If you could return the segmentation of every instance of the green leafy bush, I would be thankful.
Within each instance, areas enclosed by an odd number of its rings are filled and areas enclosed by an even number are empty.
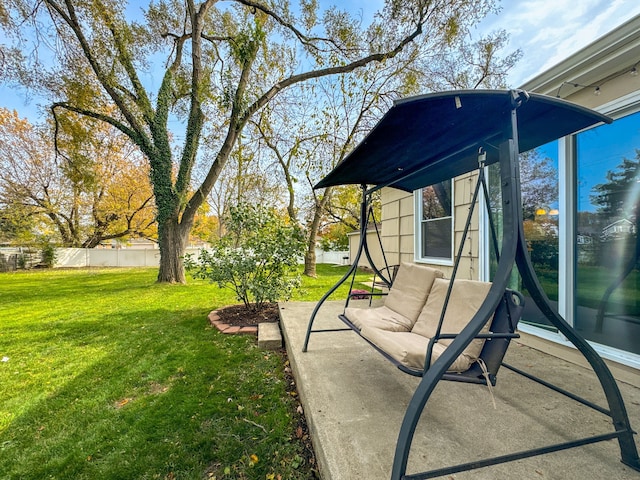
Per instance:
[[[52,268],[55,264],[57,257],[56,249],[54,244],[47,238],[46,238],[41,241],[41,259],[44,266],[48,268]]]
[[[212,250],[202,250],[196,260],[190,255],[185,256],[185,266],[194,278],[203,278],[235,291],[237,300],[242,301],[249,309],[261,309],[265,303],[289,299],[293,290],[300,285],[300,276],[296,272],[296,267],[305,247],[304,235],[300,227],[292,224],[273,209],[258,205],[243,204],[231,209],[225,222],[227,233]]]

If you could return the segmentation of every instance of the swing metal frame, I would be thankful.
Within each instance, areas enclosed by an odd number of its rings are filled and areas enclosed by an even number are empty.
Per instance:
[[[373,192],[388,186],[410,191],[467,173],[475,168],[475,154],[486,151],[488,164],[499,163],[503,218],[502,245],[491,287],[483,305],[437,360],[430,367],[428,362],[406,411],[399,432],[391,474],[391,480],[431,478],[508,462],[613,439],[618,441],[622,463],[640,472],[640,461],[623,398],[613,376],[604,361],[587,341],[554,309],[539,283],[528,253],[523,229],[518,154],[601,122],[611,123],[610,118],[562,100],[517,90],[507,91],[459,91],[425,95],[397,102],[360,145],[318,184],[316,188],[351,183],[362,184],[360,243],[350,270],[318,302],[310,317],[303,348],[307,352],[311,333],[344,331],[352,328],[314,329],[313,324],[320,308],[330,295],[356,271],[363,252],[377,276],[391,288],[392,279],[383,272],[390,272],[384,257],[385,268],[377,268],[368,248],[366,230],[371,211],[369,203]],[[430,396],[440,380],[447,379],[447,370],[473,339],[478,337],[481,330],[502,300],[514,267],[518,269],[524,286],[537,306],[549,321],[586,359],[598,379],[608,404],[607,409],[505,363],[504,367],[611,417],[613,432],[414,474],[406,474],[408,458],[417,424]],[[365,164],[367,156],[384,155],[387,163],[373,170]],[[430,118],[429,107],[439,114],[444,112],[452,118]],[[484,109],[489,110],[489,117],[479,122]],[[492,225],[491,234],[496,246],[496,233]],[[483,183],[485,202],[489,197]],[[459,135],[453,141],[445,135]],[[438,149],[442,138],[445,148]],[[429,132],[424,140],[422,131]],[[444,130],[436,131],[444,123]]]

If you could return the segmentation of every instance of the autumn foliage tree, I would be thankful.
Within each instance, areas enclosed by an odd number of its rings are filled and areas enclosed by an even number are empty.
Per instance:
[[[389,0],[370,25],[365,26],[355,17],[333,6],[321,12],[316,0],[300,0],[296,5],[288,1],[238,0],[183,0],[159,0],[139,13],[114,0],[87,2],[68,0],[9,0],[8,13],[19,20],[5,23],[19,28],[4,30],[19,41],[18,50],[23,53],[28,39],[34,39],[31,48],[52,44],[55,62],[33,65],[45,56],[22,54],[22,68],[16,69],[19,81],[51,94],[53,111],[71,111],[109,124],[124,133],[148,160],[156,207],[161,258],[158,281],[185,282],[184,270],[181,259],[196,213],[218,180],[247,123],[276,96],[292,86],[315,78],[348,73],[374,62],[384,62],[400,54],[416,40],[425,37],[446,41],[457,34],[460,22],[481,18],[493,7],[494,0]],[[193,176],[203,142],[215,152],[196,184]],[[297,61],[296,52],[303,52],[302,61]]]
[[[504,31],[494,32],[474,42],[467,40],[469,30],[478,17],[458,18],[454,29],[416,39],[412,45],[394,57],[380,63],[371,63],[346,76],[316,79],[307,86],[289,91],[261,112],[260,122],[254,122],[262,141],[268,146],[279,167],[288,196],[288,210],[292,219],[304,219],[307,229],[307,250],[305,254],[305,274],[315,277],[315,247],[318,234],[330,231],[358,230],[359,226],[361,192],[357,186],[329,187],[317,192],[311,187],[347,155],[398,98],[436,90],[456,88],[464,89],[504,87],[506,74],[520,57],[520,51],[502,54],[508,37]],[[374,202],[379,220],[379,202]],[[299,197],[307,198],[308,202],[300,202]]]
[[[153,236],[155,232],[152,196],[146,163],[119,132],[101,122],[87,121],[78,122],[77,116],[69,114],[59,120],[58,150],[54,149],[52,128],[46,125],[34,126],[11,111],[0,109],[0,205],[6,213],[19,212],[32,220],[34,229],[39,224],[40,231],[55,231],[60,244],[69,247],[93,247],[106,240],[134,236]]]

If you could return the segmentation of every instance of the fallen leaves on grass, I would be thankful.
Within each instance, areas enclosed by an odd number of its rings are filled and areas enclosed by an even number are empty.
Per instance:
[[[131,400],[132,402],[132,398],[123,398],[115,403],[115,407],[118,409],[122,408],[123,407],[129,403]]]

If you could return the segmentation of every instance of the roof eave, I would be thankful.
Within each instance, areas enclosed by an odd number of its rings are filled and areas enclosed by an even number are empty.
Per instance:
[[[553,96],[557,96],[558,92],[560,97],[565,98],[583,88],[583,85],[591,85],[609,77],[617,74],[621,71],[634,65],[640,60],[640,14],[614,30],[596,40],[568,58],[536,76],[523,84],[520,88],[529,91]],[[576,87],[563,82],[579,83],[581,85]]]

